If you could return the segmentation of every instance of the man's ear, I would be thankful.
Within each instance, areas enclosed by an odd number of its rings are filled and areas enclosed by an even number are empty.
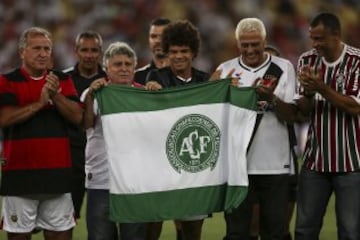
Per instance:
[[[240,48],[241,46],[239,41],[236,41],[236,44],[237,48]]]
[[[24,53],[23,55],[24,49],[20,49],[18,52],[21,60],[25,59],[24,58]]]

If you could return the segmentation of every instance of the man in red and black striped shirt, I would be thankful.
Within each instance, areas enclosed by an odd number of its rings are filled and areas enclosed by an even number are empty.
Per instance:
[[[77,93],[69,76],[57,71],[48,71],[48,67],[51,66],[52,46],[51,35],[47,30],[33,26],[22,33],[19,43],[19,51],[22,62],[22,67],[0,77],[0,126],[4,132],[4,142],[2,171],[0,192],[3,197],[3,227],[8,233],[8,239],[30,239],[31,229],[38,228],[44,229],[45,239],[62,239],[67,240],[71,238],[71,230],[74,225],[73,208],[70,194],[71,166],[69,143],[67,132],[67,121],[80,125],[82,117],[82,110],[77,101]]]

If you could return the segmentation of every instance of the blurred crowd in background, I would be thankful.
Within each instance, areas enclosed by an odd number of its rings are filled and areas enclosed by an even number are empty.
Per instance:
[[[356,47],[360,47],[360,0],[355,0],[194,0],[60,0],[0,0],[0,72],[4,73],[20,65],[17,49],[18,39],[22,31],[31,26],[39,26],[47,29],[54,35],[54,66],[58,69],[64,69],[75,64],[74,44],[76,34],[86,30],[96,30],[104,37],[104,49],[110,43],[117,40],[128,42],[136,51],[138,58],[138,68],[148,63],[151,57],[148,47],[148,30],[150,21],[157,17],[166,17],[172,20],[189,19],[194,25],[198,27],[202,35],[202,41],[201,52],[195,62],[196,67],[211,73],[220,62],[238,55],[234,37],[234,29],[239,20],[244,17],[257,17],[263,20],[267,27],[269,44],[278,47],[283,57],[287,58],[295,65],[301,52],[310,48],[308,37],[308,27],[309,21],[315,14],[325,11],[330,11],[338,15],[341,20],[343,31],[343,36],[346,42]]]

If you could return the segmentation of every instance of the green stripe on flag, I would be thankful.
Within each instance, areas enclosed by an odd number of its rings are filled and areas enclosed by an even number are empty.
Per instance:
[[[103,115],[122,112],[153,111],[185,106],[201,104],[222,103],[230,102],[230,103],[243,108],[254,110],[256,105],[255,98],[256,93],[254,88],[235,88],[230,85],[231,81],[230,79],[225,79],[223,80],[215,81],[170,88],[164,89],[157,91],[149,91],[142,89],[117,85],[108,85],[96,93],[96,98]]]
[[[213,186],[185,189],[162,192],[154,192],[139,194],[110,194],[110,220],[117,222],[151,222],[163,220],[178,219],[189,217],[193,217],[197,215],[205,215],[215,212],[230,211],[241,203],[247,194],[247,187],[243,186],[229,186],[225,184],[218,186]]]
[[[255,88],[251,87],[244,87],[240,88],[231,86],[230,89],[230,103],[239,107],[246,109],[255,110],[256,108],[256,93]]]

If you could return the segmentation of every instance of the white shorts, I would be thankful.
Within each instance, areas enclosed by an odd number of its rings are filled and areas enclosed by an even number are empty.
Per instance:
[[[3,196],[2,201],[2,207],[3,229],[8,232],[19,233],[26,233],[31,232],[34,228],[38,228],[53,231],[65,231],[75,227],[74,210],[70,192],[65,194],[47,195],[39,195],[22,197],[14,196]]]

